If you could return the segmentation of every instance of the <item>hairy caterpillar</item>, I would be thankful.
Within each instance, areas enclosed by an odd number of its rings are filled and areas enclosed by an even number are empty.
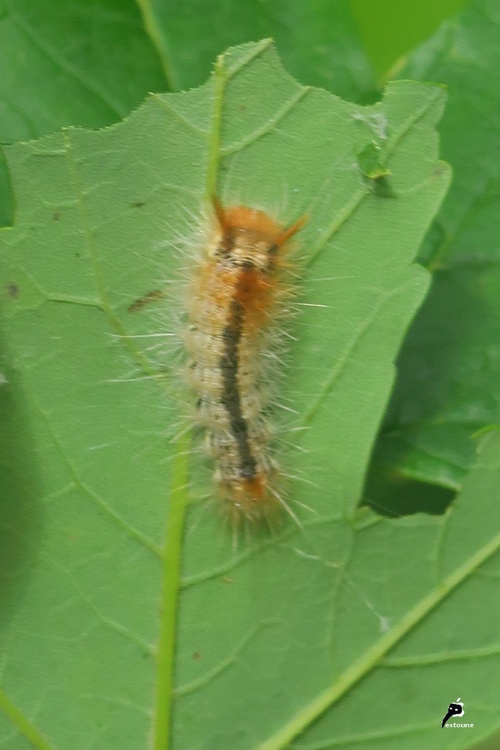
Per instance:
[[[189,288],[187,307],[188,324],[185,333],[185,344],[188,355],[188,383],[197,396],[197,421],[204,430],[207,449],[215,464],[215,478],[226,510],[232,521],[271,519],[286,505],[276,486],[279,470],[271,448],[272,429],[268,415],[271,396],[268,378],[274,361],[280,361],[275,349],[282,347],[279,325],[292,291],[290,279],[289,240],[306,222],[305,216],[286,229],[261,210],[239,205],[226,208],[214,197],[215,220],[212,234],[203,250],[203,255]]]

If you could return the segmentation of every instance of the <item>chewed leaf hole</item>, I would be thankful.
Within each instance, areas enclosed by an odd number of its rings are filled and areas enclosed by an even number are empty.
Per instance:
[[[380,515],[388,517],[398,517],[422,513],[427,513],[433,515],[440,515],[444,513],[457,495],[453,490],[444,487],[423,482],[385,471],[372,471],[368,476],[363,495],[362,505],[367,506]]]

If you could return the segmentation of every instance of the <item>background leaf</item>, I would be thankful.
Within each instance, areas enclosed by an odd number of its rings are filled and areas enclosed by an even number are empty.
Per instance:
[[[366,109],[298,85],[284,74],[272,50],[262,44],[243,46],[224,55],[208,85],[188,93],[153,97],[124,123],[97,133],[74,129],[9,149],[8,156],[18,207],[16,228],[3,230],[4,359],[13,411],[5,445],[12,455],[8,504],[2,522],[6,543],[3,646],[3,743],[16,750],[30,741],[38,748],[144,747],[150,730],[156,676],[167,694],[184,502],[182,450],[174,459],[166,426],[183,408],[173,400],[160,364],[166,360],[140,335],[164,331],[175,303],[168,300],[155,311],[127,312],[132,304],[186,262],[175,251],[177,238],[192,230],[192,218],[215,187],[224,202],[239,201],[277,211],[285,222],[306,212],[311,220],[301,234],[305,257],[302,301],[324,304],[300,314],[284,394],[302,416],[304,454],[289,456],[297,472],[314,480],[314,487],[297,482],[291,499],[303,521],[302,530],[289,523],[274,538],[256,538],[235,553],[230,535],[207,501],[193,504],[187,519],[177,640],[174,748],[283,747],[372,669],[377,659],[431,613],[446,592],[458,585],[493,546],[485,531],[472,538],[438,572],[428,565],[409,587],[402,563],[409,549],[431,544],[448,521],[421,517],[405,521],[383,521],[368,511],[356,512],[367,459],[392,383],[394,358],[405,330],[426,289],[428,275],[411,261],[448,184],[448,170],[437,161],[436,123],[445,98],[440,88],[403,82],[390,85],[382,103]],[[374,141],[389,172],[393,198],[385,197],[362,174],[356,157]],[[208,479],[200,458],[193,457],[192,495],[199,500]],[[153,719],[154,747],[163,749],[167,726],[162,704]],[[450,701],[447,684],[440,684],[439,710]],[[396,568],[388,579],[388,538]],[[417,715],[437,710],[425,701]],[[173,486],[170,507],[165,498],[168,481]],[[373,716],[368,712],[364,727],[369,732]]]
[[[135,3],[130,0],[67,0],[63,3],[52,0],[0,0],[0,143],[5,144],[34,138],[69,125],[97,128],[118,121],[138,105],[149,91],[164,90],[167,86],[158,58],[141,24],[141,18]],[[4,167],[0,164],[0,226],[12,222],[12,205],[9,183]]]
[[[418,3],[402,3],[398,0],[386,0],[382,3],[367,3],[363,0],[350,0],[350,6],[357,25],[362,46],[372,63],[377,77],[382,76],[387,77],[387,71],[392,69],[396,61],[430,36],[442,21],[459,12],[466,3],[466,0],[440,0],[439,4],[431,0],[422,0]]]
[[[345,98],[357,101],[366,101],[373,96],[374,83],[370,64],[359,42],[351,14],[349,1],[343,0],[316,0],[306,3],[296,0],[271,0],[264,5],[258,0],[249,0],[236,4],[230,0],[216,0],[208,5],[202,0],[190,0],[173,5],[162,0],[137,0],[143,12],[145,26],[149,31],[167,68],[174,88],[182,89],[201,84],[206,78],[215,57],[227,46],[272,36],[287,69],[303,83],[323,87]]]
[[[500,422],[500,288],[498,231],[500,203],[500,101],[498,94],[500,62],[500,10],[498,4],[489,0],[477,0],[457,20],[445,24],[435,37],[411,55],[400,76],[445,82],[449,91],[449,104],[440,127],[443,154],[453,167],[455,180],[424,247],[422,258],[433,271],[433,285],[430,295],[411,328],[399,359],[399,376],[373,460],[373,468],[367,490],[367,497],[391,506],[388,496],[394,487],[395,507],[401,507],[401,497],[407,495],[409,486],[400,480],[403,476],[457,490],[474,461],[473,433],[488,424]],[[435,510],[441,510],[444,496],[436,499]],[[421,486],[420,496],[426,495]]]

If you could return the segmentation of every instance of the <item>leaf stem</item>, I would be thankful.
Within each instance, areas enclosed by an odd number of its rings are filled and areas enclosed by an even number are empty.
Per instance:
[[[0,709],[11,721],[14,726],[18,728],[19,732],[28,740],[32,747],[38,750],[53,750],[51,745],[28,720],[24,714],[15,706],[4,690],[0,690]]]
[[[160,614],[160,631],[157,658],[157,677],[153,740],[153,750],[168,750],[171,724],[176,627],[177,623],[177,606],[180,580],[182,547],[185,513],[187,502],[188,463],[190,434],[183,434],[177,442],[172,471],[172,481],[171,496],[166,534]]]
[[[161,29],[157,21],[155,14],[152,9],[150,0],[136,0],[141,13],[145,30],[149,36],[157,52],[166,81],[170,91],[175,91],[175,87],[169,61],[166,52],[165,39],[161,32]]]
[[[180,580],[181,557],[185,512],[187,501],[188,462],[190,435],[184,435],[178,441],[174,460],[171,498],[165,546],[165,552],[161,604],[160,633],[157,660],[157,679],[153,742],[153,750],[168,750],[172,717],[173,675],[175,651],[175,639],[177,619],[177,605]],[[216,193],[218,168],[220,155],[220,139],[223,109],[224,90],[227,77],[224,65],[224,55],[220,55],[217,60],[214,73],[214,103],[208,148],[206,191],[207,204]]]
[[[217,184],[217,177],[220,154],[220,147],[223,107],[224,95],[224,91],[227,78],[224,63],[224,54],[218,56],[215,66],[214,73],[214,96],[212,117],[210,131],[210,139],[208,145],[207,175],[206,178],[206,197],[207,203],[211,202],[212,196],[216,194]]]

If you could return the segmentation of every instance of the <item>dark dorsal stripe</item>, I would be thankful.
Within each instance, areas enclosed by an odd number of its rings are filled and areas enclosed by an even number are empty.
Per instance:
[[[248,427],[242,413],[241,397],[238,384],[239,350],[244,319],[244,307],[239,300],[233,298],[230,305],[230,313],[228,322],[223,331],[224,352],[220,359],[220,365],[223,383],[221,400],[229,415],[231,433],[237,444],[240,462],[240,474],[243,479],[252,479],[256,473],[256,462],[252,454],[249,442]]]

